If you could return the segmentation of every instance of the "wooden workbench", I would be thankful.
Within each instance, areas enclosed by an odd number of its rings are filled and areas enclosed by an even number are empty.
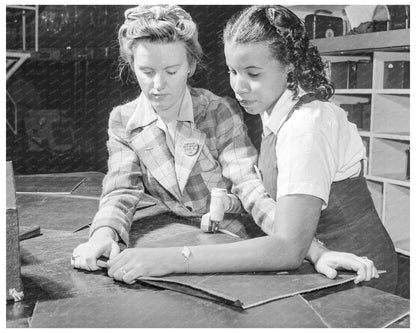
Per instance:
[[[41,235],[20,242],[21,272],[24,289],[24,301],[8,304],[6,310],[6,327],[29,327],[30,318],[36,327],[409,327],[408,300],[364,286],[356,286],[351,282],[314,292],[300,293],[292,297],[287,297],[245,310],[215,301],[139,283],[127,285],[109,278],[104,271],[90,272],[73,269],[70,264],[71,251],[81,243],[87,241],[89,229],[82,227],[91,221],[97,210],[103,174],[92,172],[66,174],[16,177],[18,214],[21,231],[36,225],[41,226]],[[222,234],[206,234],[199,230],[199,218],[182,219],[169,212],[159,204],[149,207],[145,204],[136,213],[130,236],[130,246],[175,246],[218,243],[233,241],[230,236]],[[257,236],[258,231],[247,218],[240,217],[238,222],[234,220],[228,224],[229,230],[248,237]],[[56,313],[48,314],[51,308],[55,309]],[[37,182],[41,182],[43,186],[36,186]]]

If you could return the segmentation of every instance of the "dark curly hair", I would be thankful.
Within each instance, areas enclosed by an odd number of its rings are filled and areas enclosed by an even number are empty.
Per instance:
[[[316,47],[309,45],[309,40],[306,34],[303,22],[298,16],[288,9],[282,6],[276,5],[258,5],[249,7],[234,15],[227,23],[223,33],[223,43],[232,42],[242,44],[248,43],[263,42],[269,43],[270,50],[275,59],[285,65],[289,65],[292,69],[287,76],[287,88],[294,92],[295,97],[299,95],[299,86],[306,92],[315,94],[316,98],[322,100],[326,101],[334,94],[334,87],[328,80],[325,70],[325,65]]]

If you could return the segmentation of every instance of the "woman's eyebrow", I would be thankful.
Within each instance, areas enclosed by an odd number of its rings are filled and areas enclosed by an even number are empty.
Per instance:
[[[263,68],[256,66],[253,65],[245,67],[245,69],[263,69]]]
[[[180,67],[182,65],[180,64],[173,64],[175,65],[170,65],[165,67],[164,69],[168,69],[176,67]]]
[[[173,64],[175,65],[170,65],[163,68],[164,70],[174,68],[176,67],[180,67],[182,65],[180,64]],[[139,69],[142,70],[146,69],[150,70],[154,70],[154,68],[150,66],[138,66]]]
[[[155,69],[149,66],[139,66],[137,67],[141,70],[153,70]]]

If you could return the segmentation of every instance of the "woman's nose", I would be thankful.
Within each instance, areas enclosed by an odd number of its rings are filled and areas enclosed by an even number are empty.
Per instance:
[[[163,74],[157,74],[154,76],[153,85],[156,90],[161,90],[165,87],[166,83],[165,79]]]
[[[248,93],[250,90],[250,88],[248,84],[241,76],[237,76],[235,79],[234,89],[235,93],[240,94]]]

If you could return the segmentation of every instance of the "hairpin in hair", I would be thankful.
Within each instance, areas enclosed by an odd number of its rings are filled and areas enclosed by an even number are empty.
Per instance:
[[[284,27],[279,26],[276,21],[277,21],[276,16],[281,14],[277,12],[276,8],[270,7],[266,9],[266,16],[269,21],[269,22],[276,30],[279,34],[290,31],[290,28]]]

